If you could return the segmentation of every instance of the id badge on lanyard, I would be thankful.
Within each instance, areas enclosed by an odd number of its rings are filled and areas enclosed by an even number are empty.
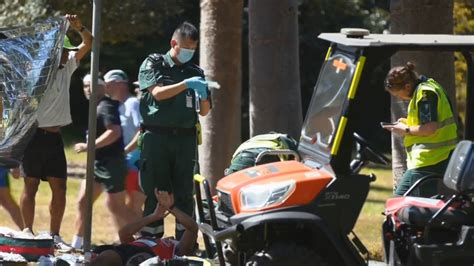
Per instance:
[[[186,107],[189,108],[195,108],[196,112],[200,112],[200,105],[199,96],[194,92],[195,93],[194,98],[194,106],[193,103],[193,96],[191,91],[188,91],[186,95]]]
[[[189,90],[186,94],[186,107],[189,108],[193,108],[193,101],[192,92],[190,91]]]

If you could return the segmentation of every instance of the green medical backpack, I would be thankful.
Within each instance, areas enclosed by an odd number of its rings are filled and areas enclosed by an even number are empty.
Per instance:
[[[258,135],[249,139],[240,145],[233,154],[230,166],[225,170],[224,174],[228,175],[246,168],[254,166],[258,155],[262,152],[270,150],[278,150],[287,149],[297,151],[297,141],[286,134],[275,133],[271,132],[272,133]],[[269,155],[264,157],[258,164],[263,164],[278,161],[288,160],[289,155]]]

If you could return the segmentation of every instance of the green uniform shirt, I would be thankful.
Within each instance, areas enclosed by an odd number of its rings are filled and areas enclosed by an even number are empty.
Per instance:
[[[438,96],[434,92],[428,91],[424,91],[423,94],[422,99],[419,101],[418,106],[418,112],[420,124],[425,124],[431,122],[435,122],[438,120],[437,113]]]
[[[157,101],[147,89],[151,86],[157,85],[164,86],[175,84],[180,82],[188,78],[196,76],[204,77],[203,70],[198,66],[190,62],[180,65],[174,65],[169,55],[151,54],[141,64],[138,77],[139,81],[140,89],[143,93],[140,102],[140,111],[144,125],[185,128],[189,128],[194,127],[197,121],[197,116],[195,103],[196,99],[193,90],[186,90],[171,98],[163,100]]]

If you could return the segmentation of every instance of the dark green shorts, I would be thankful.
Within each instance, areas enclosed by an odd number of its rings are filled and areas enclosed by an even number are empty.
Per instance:
[[[116,193],[121,192],[125,190],[125,178],[127,174],[126,160],[122,157],[106,157],[99,160],[95,160],[95,165],[94,169],[95,181],[99,183],[103,186],[107,193]]]

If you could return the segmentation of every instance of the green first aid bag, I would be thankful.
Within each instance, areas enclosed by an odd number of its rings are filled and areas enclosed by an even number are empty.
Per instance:
[[[277,133],[271,132],[272,133],[258,135],[249,139],[240,145],[233,154],[230,166],[225,170],[224,174],[228,175],[246,168],[254,166],[258,155],[262,152],[270,150],[280,150],[287,149],[297,151],[297,141],[286,134]],[[258,163],[261,164],[279,161],[288,160],[288,155],[270,155],[265,157]]]

